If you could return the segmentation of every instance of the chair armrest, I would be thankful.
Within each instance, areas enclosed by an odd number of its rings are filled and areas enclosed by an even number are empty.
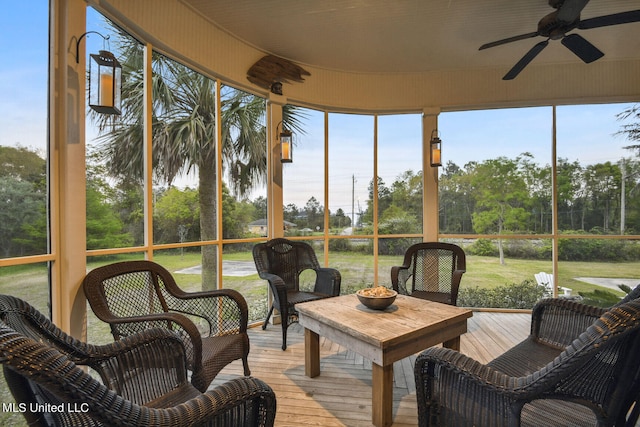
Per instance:
[[[200,332],[194,323],[184,315],[176,312],[164,312],[131,317],[117,317],[113,316],[109,313],[101,313],[98,317],[103,321],[110,324],[113,332],[115,327],[119,325],[126,325],[128,330],[133,332],[126,335],[129,336],[138,333],[150,328],[163,328],[171,330],[181,338],[185,346],[188,362],[189,360],[189,368],[193,370],[192,380],[203,377],[202,354],[202,338]],[[120,336],[118,332],[114,332],[114,338],[120,340],[124,336]]]
[[[233,289],[220,289],[216,290],[193,292],[182,292],[170,295],[168,298],[173,298],[169,304],[169,310],[200,317],[206,320],[209,326],[209,336],[222,335],[237,331],[243,333],[247,331],[248,317],[248,306],[244,297],[237,291]],[[225,312],[224,321],[220,322],[220,311]]]
[[[285,283],[282,278],[275,274],[261,272],[263,273],[259,273],[260,279],[267,280],[273,295],[275,304],[281,312],[285,310],[287,306],[288,302],[287,297],[287,288]]]
[[[176,341],[182,349],[184,354],[184,348],[178,334],[165,328],[148,328],[140,332],[106,344],[95,345],[86,343],[87,353],[84,364],[91,366],[113,358],[129,352],[135,352],[140,346],[153,346],[156,342],[164,340],[172,341]]]
[[[408,269],[409,269],[409,266],[403,266],[393,266],[391,269],[391,280],[392,288],[400,294],[404,295],[408,295],[408,291],[406,288],[406,282],[410,276]]]
[[[459,284],[464,273],[466,273],[466,270],[454,270],[452,274],[452,284],[454,284],[459,285]]]
[[[564,348],[570,344],[596,320],[608,310],[584,304],[579,302],[560,298],[548,298],[542,300],[535,305],[532,311],[531,330],[531,335],[536,339],[544,342],[550,345]]]
[[[126,399],[138,404],[143,404],[152,401],[189,383],[188,377],[186,352],[182,339],[175,333],[165,328],[152,328],[105,345],[91,346],[91,354],[85,364],[97,371],[106,386]]]
[[[341,287],[341,274],[337,269],[331,268],[316,268],[316,281],[314,287],[314,292],[334,296],[340,295]]]
[[[230,380],[199,396],[175,407],[179,412],[184,406],[190,414],[195,414],[183,425],[198,425],[206,423],[211,423],[215,420],[219,420],[220,425],[242,425],[273,426],[276,412],[276,395],[269,385],[259,379],[251,377],[243,377]],[[238,414],[242,416],[241,420],[237,420]]]

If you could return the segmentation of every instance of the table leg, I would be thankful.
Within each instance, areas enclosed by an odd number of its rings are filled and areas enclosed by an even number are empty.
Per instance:
[[[451,349],[456,351],[460,351],[460,336],[454,338],[443,343],[443,347]]]
[[[320,356],[319,335],[311,330],[305,328],[305,374],[310,378],[317,377],[320,373]]]
[[[386,427],[392,425],[393,393],[393,364],[382,366],[372,363],[372,422],[375,427]]]

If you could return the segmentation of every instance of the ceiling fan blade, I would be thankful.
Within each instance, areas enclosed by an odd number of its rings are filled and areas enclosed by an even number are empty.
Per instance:
[[[503,80],[512,80],[550,43],[547,39],[534,45],[514,66],[503,78]]]
[[[557,20],[564,23],[572,23],[578,19],[581,12],[589,1],[590,0],[565,0],[558,10]]]
[[[590,63],[604,56],[604,53],[602,52],[592,44],[581,36],[577,34],[570,34],[562,39],[561,43],[565,46],[586,63]]]
[[[582,29],[588,29],[635,22],[640,22],[640,10],[636,10],[632,11],[624,12],[614,14],[597,17],[583,20],[578,24],[577,28]]]
[[[501,45],[512,42],[526,39],[535,37],[540,34],[537,32],[530,33],[523,34],[511,37],[485,44],[478,49],[481,50]]]

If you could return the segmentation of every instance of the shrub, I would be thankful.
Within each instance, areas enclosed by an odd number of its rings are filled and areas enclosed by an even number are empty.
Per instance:
[[[582,302],[589,305],[600,307],[609,307],[615,304],[620,301],[620,297],[612,292],[607,290],[596,289],[590,292],[579,292],[579,295],[582,296],[583,300]]]
[[[621,298],[617,295],[610,291],[605,290],[596,289],[590,292],[579,292],[579,295],[583,298],[583,302],[586,304],[605,308],[610,307],[619,302]],[[627,294],[628,294],[633,290],[628,286],[623,284],[617,285],[621,290]]]
[[[537,241],[527,240],[517,240],[504,240],[504,247],[505,255],[510,258],[527,259],[549,259],[551,256],[544,257],[546,252],[543,245],[542,247]]]
[[[379,255],[384,255],[403,256],[409,246],[416,242],[415,239],[403,238],[398,238],[394,239],[379,239],[378,244]]]
[[[558,259],[565,261],[633,261],[640,260],[640,246],[638,242],[625,240],[611,239],[560,239],[558,243],[559,252]],[[579,233],[570,233],[573,234],[581,234]]]
[[[329,242],[329,251],[344,252],[350,251],[352,250],[351,246],[351,242],[347,239],[330,239]]]
[[[469,254],[481,256],[498,256],[498,249],[491,240],[487,239],[477,239],[473,244],[469,245],[466,249]]]
[[[537,301],[545,296],[545,287],[537,285],[535,281],[527,279],[520,283],[507,284],[493,288],[481,288],[478,286],[471,288],[462,288],[459,293],[457,305],[467,307],[483,307],[498,308],[521,309],[531,309]]]

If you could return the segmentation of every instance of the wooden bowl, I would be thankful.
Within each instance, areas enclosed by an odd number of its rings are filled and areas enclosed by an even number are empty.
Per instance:
[[[386,296],[367,296],[362,294],[362,290],[357,291],[356,294],[360,302],[368,308],[376,310],[383,310],[390,306],[395,300],[397,295],[396,291],[389,289],[389,292],[393,294]]]

